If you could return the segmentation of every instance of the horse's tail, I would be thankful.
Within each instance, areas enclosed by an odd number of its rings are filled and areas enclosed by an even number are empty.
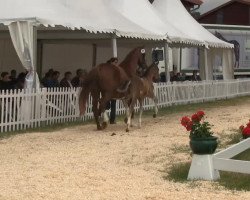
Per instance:
[[[79,98],[79,107],[81,117],[85,112],[86,110],[86,105],[88,100],[90,91],[89,84],[84,84],[82,87],[82,88]]]
[[[83,115],[84,114],[86,110],[86,106],[89,96],[89,95],[91,91],[91,84],[93,79],[92,78],[92,71],[91,71],[86,78],[82,86],[82,88],[79,98],[79,105],[80,115]]]

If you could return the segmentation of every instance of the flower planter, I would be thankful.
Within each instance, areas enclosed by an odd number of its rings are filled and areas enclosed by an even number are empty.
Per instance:
[[[190,137],[190,146],[192,150],[193,153],[196,154],[204,155],[205,154],[212,154],[214,153],[216,149],[218,144],[217,139],[219,138],[212,136],[203,138]]]

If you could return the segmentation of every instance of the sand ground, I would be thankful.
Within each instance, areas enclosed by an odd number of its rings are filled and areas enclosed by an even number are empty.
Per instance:
[[[0,140],[0,200],[33,200],[56,199],[60,200],[105,199],[109,200],[124,199],[132,200],[137,199],[153,200],[170,199],[238,199],[250,199],[250,192],[229,191],[221,187],[215,187],[216,183],[204,181],[183,183],[175,183],[164,179],[172,165],[180,162],[191,161],[191,157],[188,153],[176,152],[174,149],[187,145],[189,140],[188,135],[179,123],[180,116],[192,113],[173,114],[157,118],[143,118],[143,128],[134,127],[130,133],[124,132],[125,127],[122,122],[108,127],[104,132],[97,132],[94,124],[69,128],[59,131],[44,133],[31,133],[19,135]],[[231,129],[236,129],[250,118],[250,99],[240,105],[214,108],[208,110],[204,109],[207,115],[207,120],[214,125],[213,129],[217,136],[224,134],[230,134]]]

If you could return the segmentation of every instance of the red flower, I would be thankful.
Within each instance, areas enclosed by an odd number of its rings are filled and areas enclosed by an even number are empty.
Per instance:
[[[197,115],[199,114],[194,113],[196,114],[193,114],[191,118],[193,122],[198,122],[202,119]]]
[[[200,118],[204,117],[205,114],[204,111],[198,111],[197,114]]]
[[[185,116],[183,118],[182,116],[181,122],[182,126],[186,127],[189,122],[191,121],[189,117]]]
[[[191,131],[192,130],[193,122],[191,121],[187,124],[186,129],[187,131]]]
[[[244,136],[245,135],[250,135],[250,128],[249,127],[245,127],[247,128],[244,128],[242,132]]]

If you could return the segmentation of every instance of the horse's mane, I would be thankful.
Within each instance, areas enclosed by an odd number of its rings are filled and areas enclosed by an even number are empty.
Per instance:
[[[128,65],[131,60],[131,57],[134,55],[135,51],[139,50],[137,49],[141,49],[144,47],[137,47],[131,51],[119,65],[119,66],[124,67]]]

